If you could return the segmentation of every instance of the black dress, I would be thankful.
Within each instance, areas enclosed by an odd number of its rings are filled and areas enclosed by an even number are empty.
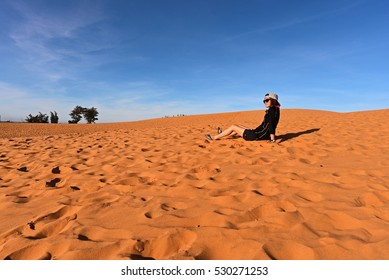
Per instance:
[[[263,122],[256,128],[254,129],[246,129],[243,134],[243,138],[248,141],[260,140],[265,139],[270,139],[270,134],[275,134],[277,125],[278,125],[279,120],[280,116],[280,109],[278,106],[274,106],[267,109],[264,118]]]

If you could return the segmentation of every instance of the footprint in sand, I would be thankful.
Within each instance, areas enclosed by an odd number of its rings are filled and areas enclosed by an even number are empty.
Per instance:
[[[61,172],[59,167],[54,167],[56,168],[53,168],[51,172],[54,174],[60,174]]]
[[[23,230],[23,234],[26,238],[34,240],[35,239],[41,239],[56,235],[62,232],[70,227],[73,221],[77,220],[77,215],[76,213],[77,207],[68,206],[64,206],[58,210],[49,214],[40,217],[28,223],[28,229]]]
[[[36,244],[38,245],[30,245],[16,251],[10,254],[3,259],[7,260],[49,260],[54,259],[53,255],[47,250],[46,245],[40,244]]]
[[[35,223],[31,221],[32,222],[27,223],[29,227],[31,230],[35,230]]]
[[[13,201],[13,202],[22,204],[30,202],[29,201],[29,197],[27,196],[17,196]]]
[[[56,178],[48,182],[46,182],[46,187],[50,187],[55,188],[57,183],[58,183],[62,180],[60,178]]]
[[[267,255],[268,255],[270,259],[277,260],[311,260],[315,259],[315,254],[313,249],[302,244],[289,240],[287,241],[279,241],[275,242],[271,241],[264,244],[262,248]]]
[[[142,253],[144,251],[145,247],[145,242],[140,240],[137,240],[136,244],[134,246],[134,250],[138,252],[138,253]]]
[[[6,194],[5,197],[10,197],[12,198],[12,202],[17,203],[24,204],[22,203],[27,203],[30,201],[31,193],[32,192],[26,191],[16,191],[18,192],[14,192]]]
[[[179,202],[177,202],[172,204],[168,203],[163,203],[158,207],[160,208],[155,208],[152,210],[145,213],[144,214],[145,217],[149,219],[158,218],[156,217],[167,214],[164,212],[168,212],[173,211],[178,209],[182,209],[186,208],[186,206]]]
[[[153,216],[151,212],[146,212],[144,215],[146,218],[151,219],[153,218]]]
[[[304,164],[308,164],[308,165],[312,163],[310,160],[303,158],[299,158],[299,161]]]
[[[298,193],[295,195],[299,198],[303,199],[304,201],[313,202],[319,202],[323,200],[323,198],[321,194],[315,192],[309,191],[302,191]]]
[[[21,172],[28,172],[28,168],[26,167],[23,167],[16,169]]]
[[[162,205],[160,206],[162,210],[166,211],[170,211],[178,209],[174,207],[169,205],[169,204],[162,203],[164,204],[160,204]]]
[[[159,259],[171,259],[176,257],[182,259],[191,255],[196,251],[192,246],[197,238],[197,234],[193,231],[183,230],[175,230],[155,239],[147,241],[142,241],[137,243],[134,248],[135,253],[141,253],[141,256],[150,258]],[[190,252],[193,250],[193,253]],[[195,256],[191,257],[194,258]]]
[[[122,240],[127,242],[129,238],[132,234],[130,230],[126,229],[121,229],[105,228],[101,226],[95,226],[91,225],[85,226],[79,224],[72,229],[73,233],[73,236],[77,236],[77,239],[82,241],[105,242],[116,242]]]

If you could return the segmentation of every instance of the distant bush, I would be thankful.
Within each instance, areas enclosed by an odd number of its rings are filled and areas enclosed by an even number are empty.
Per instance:
[[[30,114],[26,117],[25,121],[29,123],[48,123],[48,116],[46,114],[42,114],[40,111],[39,114],[35,116],[33,116]]]
[[[92,107],[93,108],[84,108],[84,110],[83,115],[88,124],[92,123],[96,123],[94,122],[99,119],[96,117],[98,116],[98,112],[96,108]]]
[[[84,117],[88,124],[92,123],[96,123],[94,122],[99,119],[97,117],[99,113],[96,108],[92,107],[93,108],[86,108],[77,105],[71,112],[69,115],[71,116],[71,120],[68,121],[69,124],[76,124]]]
[[[70,114],[69,114],[72,120],[69,121],[69,123],[77,124],[82,118],[82,115],[85,109],[86,108],[84,108],[80,106],[76,106],[71,112]]]
[[[59,118],[56,111],[55,110],[53,114],[53,112],[50,112],[51,116],[50,117],[50,122],[53,123],[57,123],[59,122]]]

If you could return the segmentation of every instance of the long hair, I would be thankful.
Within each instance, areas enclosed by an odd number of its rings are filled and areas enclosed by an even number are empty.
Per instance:
[[[273,107],[279,107],[282,105],[275,99],[270,99],[270,106]]]

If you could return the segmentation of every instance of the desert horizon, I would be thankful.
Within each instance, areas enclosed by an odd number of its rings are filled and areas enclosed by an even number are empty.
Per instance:
[[[258,110],[237,111],[210,113],[169,115],[158,117],[127,121],[107,122],[102,122],[98,121],[95,123],[90,124],[83,122],[72,124],[67,122],[51,123],[31,123],[24,121],[0,121],[1,129],[0,138],[36,137],[34,136],[52,135],[83,132],[87,131],[92,132],[103,130],[105,129],[112,130],[118,129],[120,126],[132,124],[136,126],[163,119],[190,118],[196,118],[219,117],[226,115],[235,115],[245,113],[250,114],[254,114],[257,112],[261,112],[265,111],[260,109]],[[346,112],[340,112],[327,110],[302,108],[282,108],[282,112],[291,111],[307,111],[337,114],[359,114],[373,112],[377,112],[389,110],[385,108],[373,110],[354,111]],[[256,120],[241,120],[250,122],[254,126],[261,122],[262,118]],[[96,125],[98,127],[88,127]]]
[[[211,141],[204,139],[204,133],[215,133],[218,127],[225,128],[235,123],[255,127],[263,120],[264,110],[193,115],[128,122],[85,124],[56,124],[0,123],[0,259],[190,259],[262,259],[315,260],[330,259],[389,259],[389,178],[387,171],[389,164],[389,132],[386,124],[389,119],[389,109],[342,113],[305,109],[282,109],[275,144],[264,141],[246,142],[242,138]]]

